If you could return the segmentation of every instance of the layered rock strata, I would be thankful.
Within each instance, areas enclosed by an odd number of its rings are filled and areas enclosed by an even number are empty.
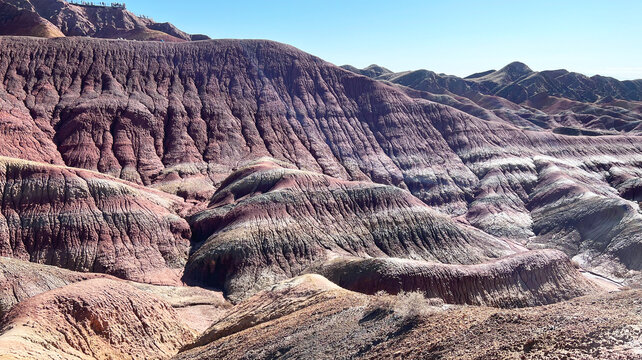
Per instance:
[[[3,0],[0,4],[1,13],[0,18],[0,35],[15,35],[45,37],[77,36],[103,38],[121,38],[135,40],[146,40],[176,42],[192,41],[192,36],[178,29],[170,23],[157,23],[151,19],[144,16],[137,16],[126,10],[124,3],[107,5],[103,3],[81,2],[73,3],[61,0]],[[209,39],[200,34],[199,39]]]
[[[239,298],[275,281],[298,275],[313,263],[336,255],[370,257],[392,256],[436,261],[446,263],[467,264],[481,262],[514,252],[517,248],[436,212],[406,191],[394,187],[362,182],[350,182],[315,173],[282,167],[272,160],[267,159],[251,163],[232,174],[224,181],[211,200],[209,208],[192,216],[189,221],[193,229],[193,250],[185,269],[184,280],[225,289],[228,296]]]
[[[190,235],[189,225],[175,211],[179,210],[182,202],[179,198],[90,171],[8,158],[0,158],[0,190],[3,199],[0,209],[0,255],[86,272],[104,273],[127,279],[155,283],[177,283],[186,258]]]
[[[488,263],[473,265],[461,265],[439,264],[407,259],[377,258],[362,259],[354,258],[339,258],[331,260],[310,270],[320,274],[344,288],[363,293],[373,294],[379,291],[393,293],[418,291],[430,298],[439,298],[447,303],[481,305],[503,307],[520,307],[550,304],[580,296],[598,292],[598,287],[580,274],[565,254],[559,251],[541,250],[520,253]]]
[[[0,154],[91,169],[168,191],[200,204],[220,186],[220,182],[234,169],[249,159],[268,156],[287,161],[302,170],[320,172],[342,180],[369,181],[404,188],[428,205],[452,215],[463,215],[470,224],[488,233],[523,244],[534,243],[533,237],[552,238],[534,223],[530,201],[543,176],[541,162],[567,163],[572,171],[588,173],[588,179],[610,197],[637,203],[642,183],[642,146],[638,140],[639,109],[632,97],[614,93],[589,104],[583,97],[558,98],[556,93],[535,94],[519,105],[495,94],[462,95],[452,92],[433,93],[386,84],[339,68],[293,48],[272,42],[224,40],[170,44],[82,39],[44,40],[6,37],[0,43],[0,137]],[[630,263],[622,264],[619,256],[610,256],[607,265],[586,265],[606,276],[635,278],[640,270]],[[491,76],[496,82],[515,81],[529,72],[516,64]],[[635,231],[626,242],[639,245],[642,241]],[[582,82],[582,86],[602,86],[597,82]],[[569,256],[578,255],[557,243]],[[372,69],[383,76],[384,70]],[[637,204],[629,203],[634,212]]]

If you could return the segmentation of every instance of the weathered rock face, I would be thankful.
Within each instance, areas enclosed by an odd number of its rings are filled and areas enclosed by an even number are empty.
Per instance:
[[[459,265],[439,264],[407,259],[377,258],[362,259],[354,258],[337,258],[310,270],[349,290],[371,294],[381,291],[396,294],[402,291],[418,291],[430,298],[439,298],[447,303],[481,305],[505,307],[519,307],[549,304],[592,293],[598,291],[597,286],[582,276],[563,252],[547,250],[524,252],[491,262],[477,265]]]
[[[179,281],[180,273],[186,259],[190,235],[189,224],[172,210],[182,204],[178,198],[90,171],[36,163],[16,159],[0,158],[0,185],[3,201],[0,210],[0,255],[67,268],[72,270],[105,273],[132,280],[156,283],[174,283]]]
[[[269,156],[292,163],[301,169],[319,172],[344,180],[371,181],[406,189],[425,203],[453,215],[464,215],[469,223],[489,233],[524,244],[541,235],[549,239],[557,231],[542,233],[532,218],[530,200],[540,180],[539,162],[561,161],[571,164],[572,170],[588,173],[602,191],[635,202],[642,190],[642,146],[639,140],[640,104],[613,96],[591,104],[554,97],[547,93],[535,94],[523,104],[480,92],[456,94],[448,90],[490,76],[496,84],[514,82],[529,71],[520,66],[466,80],[450,79],[443,93],[437,94],[393,86],[346,71],[290,47],[272,42],[224,40],[174,44],[77,39],[51,40],[4,38],[0,41],[1,108],[0,137],[0,154],[91,169],[168,191],[197,202],[208,198],[233,168],[250,159]],[[633,232],[628,242],[641,244],[639,233]],[[624,271],[638,271],[627,264]],[[372,72],[386,73],[373,66]],[[619,266],[617,257],[610,261]]]
[[[64,161],[65,165],[93,169],[145,184],[178,181],[187,177],[211,183],[220,181],[240,162],[253,157],[270,156],[291,162],[301,168],[353,180],[370,180],[407,188],[426,202],[452,212],[463,213],[475,178],[451,150],[430,122],[442,116],[466,116],[441,105],[420,103],[387,85],[357,76],[293,48],[272,42],[223,40],[178,44],[169,44],[78,39],[41,40],[4,38],[0,44],[0,76],[7,79],[1,88],[8,92],[3,96],[15,117],[21,116],[50,137],[45,142],[60,152],[38,155],[41,161]],[[30,149],[9,149],[14,153],[35,151]],[[11,137],[31,137],[24,133],[13,133]],[[34,58],[27,65],[25,58]]]
[[[265,285],[297,275],[314,262],[336,255],[405,257],[451,263],[474,263],[508,254],[514,251],[508,244],[461,224],[431,209],[406,191],[394,187],[362,182],[350,182],[315,173],[284,168],[271,160],[260,160],[240,169],[225,180],[211,199],[210,208],[192,216],[190,220],[193,231],[194,251],[186,264],[184,280],[226,289],[227,295],[237,299]]]
[[[123,286],[132,286],[147,293],[162,299],[175,309],[183,323],[196,331],[201,332],[208,328],[212,323],[220,318],[232,305],[224,299],[222,292],[205,289],[197,287],[154,285],[123,280],[105,274],[77,272],[53,266],[39,264],[0,256],[0,319],[4,316],[11,308],[20,302],[42,293],[74,283],[90,279],[101,278],[120,281]]]
[[[127,283],[132,286],[147,293],[157,297],[164,301],[174,308],[183,323],[198,333],[202,333],[215,322],[225,316],[232,306],[224,297],[222,292],[198,287],[182,286],[153,285],[142,283],[128,281]]]
[[[180,347],[193,339],[193,332],[183,324],[172,307],[158,298],[136,289],[120,281],[105,279],[92,279],[69,285],[37,295],[18,304],[5,316],[0,333],[0,357],[12,359],[85,359],[108,358],[131,359],[161,359],[168,358],[177,352]]]
[[[509,310],[493,308],[450,305],[442,305],[411,293],[396,295],[369,296],[325,285],[319,275],[308,275],[276,285],[259,293],[236,306],[230,317],[217,322],[193,343],[183,349],[174,359],[238,359],[310,358],[321,359],[390,358],[425,359],[530,358],[537,359],[563,355],[573,358],[635,358],[639,355],[640,317],[640,291],[631,291],[582,297],[551,305]]]
[[[4,1],[0,3],[0,34],[6,35],[32,36],[49,38],[62,37],[65,35],[55,25],[38,15],[38,13],[30,9],[24,9],[19,7],[15,4]]]
[[[531,196],[528,206],[531,210],[534,231],[540,236],[530,239],[528,246],[535,248],[558,248],[564,251],[585,267],[593,269],[598,272],[620,278],[635,278],[640,281],[639,271],[642,270],[642,215],[639,207],[635,202],[627,201],[621,198],[617,188],[604,188],[594,174],[576,169],[564,162],[542,161],[536,163],[539,169],[539,181]],[[610,168],[608,177],[612,173],[617,174],[617,168]]]
[[[1,0],[0,9],[4,10],[0,19],[0,35],[16,35],[46,37],[75,36],[106,38],[122,38],[136,40],[159,40],[172,42],[191,41],[191,36],[181,31],[169,23],[156,23],[152,20],[144,17],[139,17],[121,7],[90,5],[81,5],[71,4],[62,0]]]

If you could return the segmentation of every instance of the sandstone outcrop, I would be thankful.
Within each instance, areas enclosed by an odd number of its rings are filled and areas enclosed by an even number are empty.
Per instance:
[[[177,314],[171,306],[158,298],[136,289],[120,281],[105,279],[94,279],[83,281],[46,292],[23,301],[14,307],[4,318],[0,330],[0,357],[10,359],[94,359],[98,358],[139,359],[165,359],[175,354],[182,345],[191,341],[194,336],[193,332],[181,322]]]
[[[38,13],[32,10],[24,9],[18,7],[14,4],[4,1],[0,3],[0,35],[7,35],[30,36],[49,38],[64,37],[62,31],[52,23],[38,15]]]
[[[0,158],[0,187],[3,201],[0,210],[0,255],[56,266],[78,271],[104,273],[131,280],[155,283],[177,283],[187,256],[190,234],[189,224],[176,213],[183,202],[179,198],[90,171],[8,158]]]
[[[242,298],[263,286],[300,274],[314,262],[338,255],[368,257],[393,256],[460,264],[477,263],[512,253],[516,250],[509,244],[465,225],[456,223],[448,217],[433,210],[406,191],[393,187],[364,182],[350,182],[311,172],[286,168],[269,159],[253,162],[231,174],[221,185],[211,200],[209,208],[192,216],[189,220],[193,230],[193,251],[185,267],[184,280],[225,289],[226,295],[236,299]]]
[[[393,294],[416,291],[423,293],[427,298],[441,298],[445,303],[480,305],[503,307],[523,307],[549,304],[597,292],[598,287],[579,273],[565,254],[559,251],[548,250],[523,252],[488,263],[473,265],[460,265],[440,264],[414,260],[387,258],[337,258],[315,267],[311,271],[322,275],[340,286],[350,290],[370,294],[382,291]]]

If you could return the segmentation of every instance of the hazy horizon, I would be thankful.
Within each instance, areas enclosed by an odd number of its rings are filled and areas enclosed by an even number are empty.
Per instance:
[[[642,29],[638,16],[642,11],[642,2],[630,1],[558,1],[518,2],[502,0],[481,2],[471,1],[442,2],[410,0],[393,3],[379,0],[342,2],[337,1],[301,2],[291,0],[222,2],[218,1],[184,1],[177,6],[173,1],[131,0],[126,2],[128,9],[136,14],[148,16],[159,22],[170,22],[188,33],[202,33],[214,38],[252,38],[273,40],[288,44],[338,65],[348,64],[360,68],[376,63],[395,72],[422,69],[463,77],[491,69],[499,69],[514,61],[521,61],[536,71],[564,69],[591,76],[598,74],[623,80],[642,79],[642,47],[639,39]]]

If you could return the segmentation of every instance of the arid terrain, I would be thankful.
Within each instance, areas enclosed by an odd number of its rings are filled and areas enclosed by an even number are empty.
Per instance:
[[[395,73],[375,64],[362,70],[348,65],[340,67],[290,46],[267,40],[211,40],[129,12],[120,4],[71,4],[61,0],[0,0],[0,359],[270,359],[274,358],[583,359],[642,359],[642,80],[625,81],[558,70],[538,72],[519,62],[463,78],[421,70]]]

